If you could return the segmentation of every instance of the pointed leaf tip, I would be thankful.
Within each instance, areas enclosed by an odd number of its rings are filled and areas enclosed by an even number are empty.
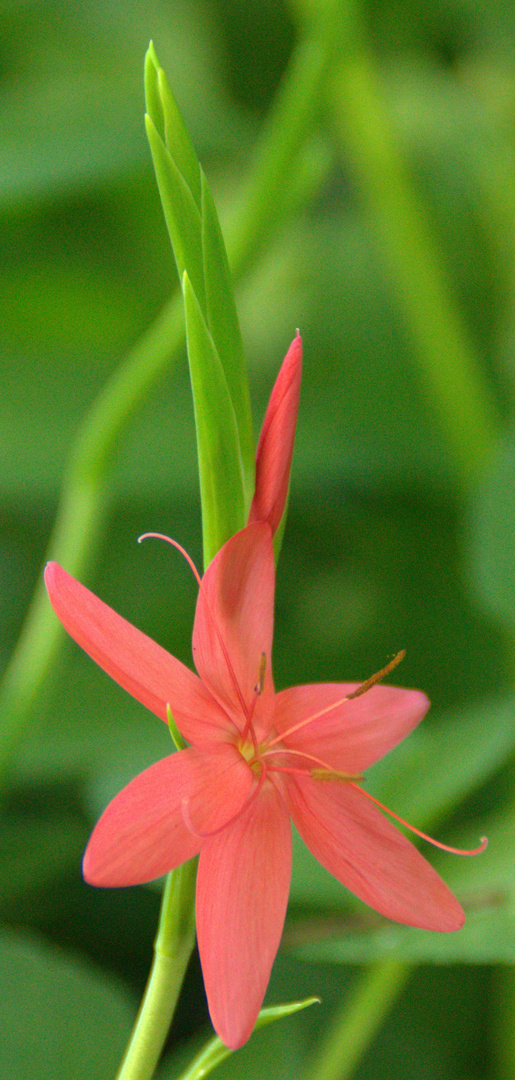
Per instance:
[[[206,1045],[196,1056],[183,1074],[177,1080],[201,1080],[233,1052],[216,1036],[209,1041]],[[317,997],[311,997],[305,1000],[264,1008],[259,1013],[254,1030],[255,1031],[286,1016],[294,1014],[314,1004],[319,1004],[321,999]]]

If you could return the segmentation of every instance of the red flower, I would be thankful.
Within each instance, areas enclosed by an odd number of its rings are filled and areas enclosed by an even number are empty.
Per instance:
[[[255,521],[229,540],[208,567],[200,585],[193,632],[193,654],[198,676],[103,603],[56,564],[47,566],[46,581],[53,608],[70,634],[108,674],[166,723],[168,706],[181,733],[190,745],[146,769],[112,800],[94,830],[84,857],[84,876],[90,883],[103,886],[133,885],[156,878],[199,853],[196,911],[199,948],[212,1022],[223,1041],[234,1050],[249,1038],[261,1005],[282,932],[289,890],[291,859],[290,815],[314,856],[347,887],[389,919],[442,932],[460,928],[464,917],[461,907],[442,880],[409,841],[383,815],[357,783],[363,771],[405,737],[424,716],[429,703],[422,693],[376,685],[358,696],[356,683],[305,685],[274,693],[271,662],[275,573],[270,525]]]

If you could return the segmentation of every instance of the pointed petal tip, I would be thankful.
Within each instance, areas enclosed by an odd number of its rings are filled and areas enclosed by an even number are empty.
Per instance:
[[[453,897],[455,904],[453,914],[449,913],[449,925],[443,928],[443,932],[455,932],[461,929],[465,923],[466,917],[465,912],[455,897]]]
[[[45,564],[43,575],[45,584],[49,593],[53,586],[58,572],[61,568],[55,561],[50,561]]]
[[[280,795],[272,785],[264,785],[259,796],[232,827],[201,848],[197,883],[197,926],[199,949],[211,1020],[222,1041],[233,1050],[243,1045],[251,1035],[259,1014],[282,933],[288,897],[291,871],[291,827],[288,813]]]
[[[302,372],[302,338],[298,335],[293,339],[282,364],[270,397],[259,439],[256,454],[256,487],[248,521],[268,521],[274,534],[279,526],[285,508],[288,491],[300,395]]]

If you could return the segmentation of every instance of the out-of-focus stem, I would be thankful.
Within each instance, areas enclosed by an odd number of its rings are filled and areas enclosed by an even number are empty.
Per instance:
[[[177,295],[166,306],[94,402],[80,430],[67,466],[55,522],[45,558],[65,563],[69,572],[80,577],[97,554],[108,509],[107,483],[118,441],[158,377],[178,352],[183,339],[181,319],[182,303]],[[63,633],[61,626],[51,610],[40,575],[20,636],[4,675],[0,691],[0,784],[11,755],[22,735],[31,711],[36,709],[37,698],[54,665]]]
[[[411,971],[410,965],[399,961],[387,960],[373,965],[358,976],[358,982],[334,1016],[317,1055],[309,1063],[303,1080],[347,1080],[352,1076],[364,1053],[379,1030],[388,1012],[403,988]]]
[[[396,294],[402,318],[413,342],[415,355],[428,400],[436,415],[459,479],[465,488],[469,488],[487,461],[501,426],[495,399],[460,311],[424,210],[415,193],[394,139],[388,115],[382,102],[372,56],[364,49],[350,56],[334,73],[329,86],[335,124],[343,151],[352,168],[380,243],[381,254],[387,266],[390,282]]]
[[[367,212],[401,317],[414,347],[414,355],[430,408],[434,411],[454,469],[462,488],[468,490],[486,463],[502,426],[498,406],[460,308],[425,210],[417,194],[399,148],[381,92],[378,68],[363,31],[361,3],[357,0],[289,0],[300,23],[310,25],[319,18],[321,9],[332,21],[333,38],[338,41],[338,52],[327,83],[327,103],[343,156],[355,178],[358,194]]]

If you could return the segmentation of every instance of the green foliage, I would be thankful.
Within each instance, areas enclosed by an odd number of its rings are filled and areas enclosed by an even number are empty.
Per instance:
[[[219,357],[204,319],[194,291],[185,272],[183,282],[187,343],[194,403],[198,450],[204,545],[204,566],[208,565],[221,546],[236,532],[246,524],[245,505],[240,448],[235,412]]]
[[[515,531],[515,434],[513,428],[498,447],[479,488],[472,508],[471,523],[471,565],[473,580],[478,595],[485,609],[513,634],[515,626],[515,546],[513,542]]]
[[[391,924],[372,929],[356,930],[342,921],[340,930],[336,925],[329,939],[299,948],[297,954],[300,958],[321,963],[347,964],[375,962],[394,958],[415,963],[454,964],[512,964],[515,958],[515,917],[506,900],[485,898],[481,910],[469,910],[463,930],[453,934],[437,934]]]
[[[199,1052],[190,1056],[190,1060],[185,1070],[181,1073],[180,1080],[199,1080],[208,1074],[231,1055],[231,1051],[223,1044],[219,1038],[215,1037]],[[256,1021],[254,1031],[256,1032],[283,1018],[292,1016],[296,1013],[320,1001],[316,998],[310,998],[304,1001],[284,1004],[262,1009]],[[163,1080],[172,1075],[167,1068],[161,1075]],[[173,1061],[173,1066],[176,1076],[177,1062]],[[246,1075],[248,1076],[247,1068],[245,1068]]]
[[[227,515],[221,531],[215,527],[212,537],[205,536],[205,561],[209,562],[218,549],[212,542],[216,539],[219,547],[235,530],[230,504],[238,505],[240,481],[232,488],[234,470],[242,469],[247,511],[253,494],[254,482],[254,453],[249,394],[241,334],[235,305],[232,281],[224,243],[213,198],[165,76],[151,43],[145,62],[145,86],[147,106],[146,125],[158,186],[179,275],[184,289],[188,352],[197,421],[201,413],[205,418],[205,428],[213,432],[217,425],[223,428],[227,422],[227,406],[232,404],[239,445],[222,459],[227,470],[227,482],[218,487],[220,470],[212,469],[213,459],[205,441],[206,430],[201,430],[197,422],[197,437],[201,478],[201,495],[204,519],[210,519],[216,501],[218,517]],[[198,349],[199,335],[193,332],[192,302],[196,303],[210,338],[208,354]],[[201,367],[206,367],[206,378],[212,382],[209,398],[203,392],[197,400],[198,374]],[[204,501],[206,493],[206,462],[209,462],[213,498]],[[207,370],[212,364],[218,369],[214,383]],[[245,520],[244,514],[237,527],[241,528]]]
[[[514,962],[513,681],[515,462],[511,415],[513,401],[515,154],[512,130],[515,37],[509,3],[373,3],[364,9],[378,95],[469,346],[495,403],[500,439],[489,460],[484,459],[465,501],[439,406],[423,377],[418,345],[389,267],[384,237],[356,169],[356,151],[333,120],[334,93],[321,105],[310,88],[298,101],[298,122],[308,132],[302,152],[291,157],[289,130],[268,158],[271,206],[258,200],[246,222],[237,204],[287,55],[317,55],[316,16],[299,32],[299,5],[150,0],[126,6],[35,2],[2,8],[2,115],[0,191],[2,377],[0,454],[2,610],[0,652],[7,662],[39,572],[69,451],[90,405],[169,296],[175,276],[141,120],[140,60],[151,34],[178,98],[178,107],[152,50],[145,69],[149,135],[179,269],[187,271],[188,332],[197,412],[206,418],[202,439],[204,500],[220,498],[207,488],[213,461],[223,455],[229,470],[218,469],[225,515],[206,545],[212,552],[244,519],[252,486],[253,448],[242,339],[247,353],[256,421],[296,325],[304,334],[305,368],[289,517],[279,575],[274,670],[278,688],[295,682],[367,677],[405,645],[398,682],[427,690],[435,705],[419,729],[366,776],[369,790],[406,819],[457,846],[475,846],[485,833],[490,847],[476,860],[423,850],[465,905],[468,923],[457,935],[433,935],[377,920],[315,863],[296,836],[290,915],[268,1002],[320,994],[326,1004],[263,1031],[218,1066],[219,1077],[263,1077],[297,1080],[363,963],[391,958],[423,964],[355,1074],[403,1080],[470,1080],[471,1075],[494,1076],[493,1056],[505,1060],[509,1042],[491,1018],[505,1014],[507,1032],[514,1028],[512,993],[502,999],[495,966]],[[138,771],[171,751],[169,732],[68,644],[12,761],[1,814],[0,912],[5,928],[0,950],[2,1077],[106,1079],[114,1074],[148,970],[159,905],[152,889],[100,892],[80,883],[80,856],[91,827],[110,797]],[[99,564],[87,584],[188,664],[196,585],[168,549],[136,547],[135,538],[149,527],[178,537],[200,565],[201,551],[193,411],[185,363],[176,365],[141,408],[133,401],[109,481],[113,501]],[[209,1036],[200,978],[193,965],[160,1076],[178,1076]],[[215,204],[246,276],[237,291],[240,328]],[[419,289],[425,323],[440,348],[439,318]],[[257,237],[263,219],[268,233],[255,240],[253,264],[243,257],[242,235]]]
[[[0,1031],[2,1051],[2,1074],[5,1080],[24,1080],[32,1074],[43,1080],[55,1080],[60,1075],[68,1075],[80,1080],[104,1080],[114,1074],[130,1029],[132,1004],[122,989],[106,976],[97,972],[75,956],[66,954],[33,937],[3,930],[0,942],[0,979],[7,992],[2,994],[0,1009]]]

